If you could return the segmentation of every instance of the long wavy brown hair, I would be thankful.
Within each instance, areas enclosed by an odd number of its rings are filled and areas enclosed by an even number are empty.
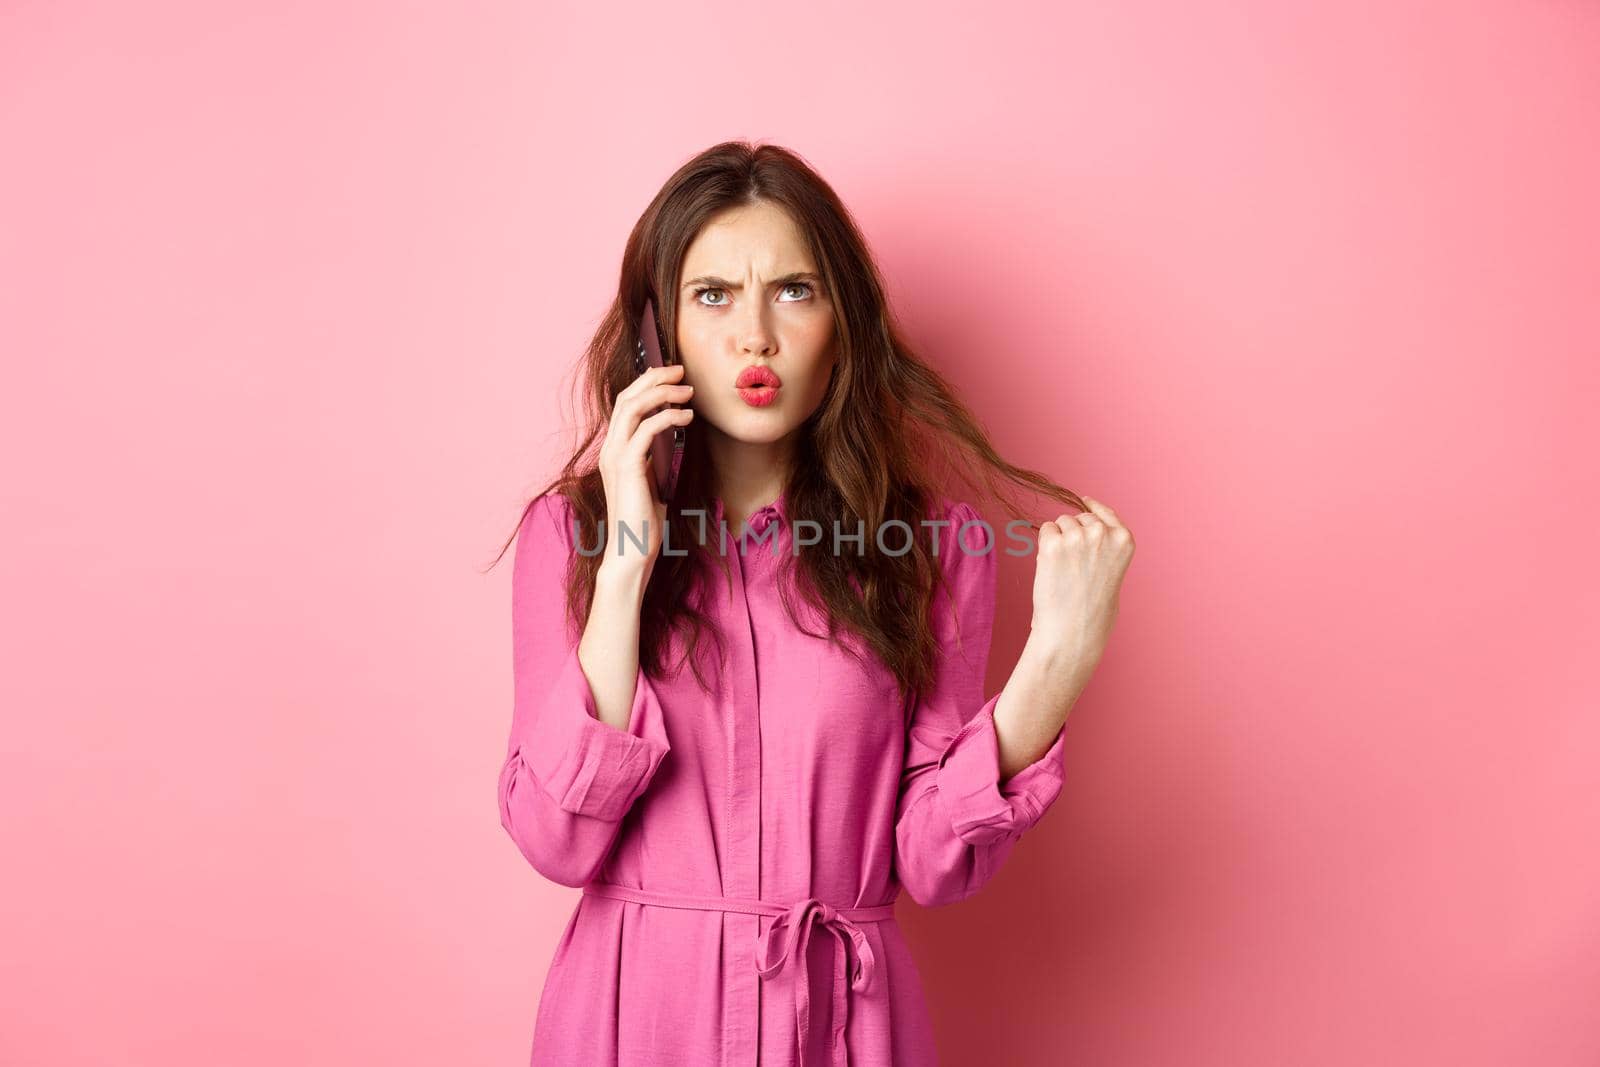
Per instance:
[[[868,530],[862,552],[809,550],[785,555],[784,565],[793,567],[794,587],[828,619],[827,635],[858,658],[870,653],[898,679],[902,694],[921,694],[931,685],[936,651],[931,609],[944,569],[923,524],[958,483],[978,489],[977,497],[999,499],[1011,516],[1021,516],[1006,484],[1088,511],[1080,496],[1032,470],[1016,467],[997,454],[982,426],[944,378],[908,346],[886,300],[879,270],[854,219],[830,186],[795,152],[775,145],[728,140],[699,153],[670,177],[635,224],[624,249],[616,296],[588,346],[574,394],[582,397],[584,438],[555,478],[526,502],[517,528],[538,499],[553,491],[569,498],[584,549],[598,544],[606,529],[605,492],[596,461],[618,394],[635,379],[633,336],[647,297],[653,300],[669,363],[675,362],[680,271],[687,250],[705,223],[724,210],[765,200],[786,209],[807,241],[835,313],[839,356],[822,403],[797,432],[795,464],[783,496],[789,524],[811,518],[827,532],[820,546],[830,544],[834,521],[842,531]],[[710,688],[699,666],[699,644],[709,631],[722,656],[725,638],[691,592],[705,589],[714,558],[727,570],[726,556],[698,546],[704,520],[685,511],[715,515],[715,475],[702,439],[690,425],[678,488],[668,510],[669,542],[687,555],[658,554],[641,608],[640,663],[649,675],[661,676],[673,628],[702,687]],[[567,610],[580,629],[588,614],[602,553],[574,553],[568,573]],[[879,552],[872,531],[897,518],[914,532],[912,549],[897,556]],[[779,583],[789,615],[800,626],[785,583]],[[515,528],[493,561],[498,563],[517,535]],[[885,536],[898,550],[901,537]]]

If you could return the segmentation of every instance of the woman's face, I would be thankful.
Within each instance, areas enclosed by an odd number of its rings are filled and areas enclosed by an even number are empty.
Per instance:
[[[783,440],[817,409],[826,391],[835,362],[835,314],[802,236],[784,209],[762,202],[730,209],[710,219],[687,249],[680,278],[676,344],[685,368],[684,381],[693,386],[694,430],[710,434],[715,451],[730,443],[771,444]],[[773,376],[763,385],[760,376],[750,377],[752,368],[766,368]]]

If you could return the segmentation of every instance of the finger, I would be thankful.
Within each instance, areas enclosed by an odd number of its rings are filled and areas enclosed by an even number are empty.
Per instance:
[[[686,404],[693,398],[693,386],[681,383],[662,382],[648,386],[641,391],[625,396],[620,393],[613,413],[612,424],[608,437],[615,433],[617,441],[631,440],[646,412],[655,414],[657,409],[667,408],[672,404]]]
[[[693,408],[668,408],[643,419],[629,441],[628,452],[635,459],[642,460],[650,448],[657,434],[673,425],[687,425],[692,419],[694,412]]]
[[[637,375],[628,385],[618,392],[613,402],[612,424],[607,435],[608,440],[627,441],[637,427],[642,412],[650,411],[665,404],[671,397],[655,388],[662,385],[679,385],[678,379],[684,372],[682,364],[669,364],[661,367],[652,367]]]
[[[648,368],[617,394],[619,400],[624,396],[636,395],[653,385],[661,383],[677,383],[684,373],[684,364],[674,363],[661,366]]]
[[[1080,498],[1090,505],[1101,518],[1104,524],[1105,534],[1112,542],[1125,546],[1128,557],[1130,558],[1136,546],[1131,532],[1111,507],[1093,498],[1080,494]]]
[[[666,403],[683,402],[693,394],[693,385],[681,382],[656,380],[642,376],[632,382],[628,388],[618,395],[613,410],[620,412],[643,411],[648,412]]]
[[[1095,515],[1099,517],[1107,526],[1120,527],[1125,526],[1117,514],[1111,507],[1096,499],[1080,493],[1080,497]]]

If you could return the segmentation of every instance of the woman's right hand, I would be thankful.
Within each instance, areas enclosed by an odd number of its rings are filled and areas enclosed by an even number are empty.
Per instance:
[[[674,425],[687,426],[695,413],[691,407],[665,407],[670,403],[688,404],[694,388],[680,381],[685,371],[681,363],[649,368],[618,394],[597,461],[606,496],[607,536],[601,567],[648,573],[662,546],[668,506],[658,497],[649,451],[657,433]],[[634,540],[644,541],[647,547],[643,554]],[[630,532],[627,538],[620,533],[623,525]]]

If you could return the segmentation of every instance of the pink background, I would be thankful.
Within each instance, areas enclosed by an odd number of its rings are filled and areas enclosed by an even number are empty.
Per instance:
[[[1069,722],[1068,780],[1059,804],[983,895],[943,910],[901,903],[950,1063],[1108,1065],[1585,1064],[1600,1061],[1600,743],[1595,552],[1600,240],[1600,10],[1587,3],[1190,4],[579,6],[12,3],[0,13],[0,347],[6,352],[3,852],[0,1063],[32,1064],[524,1064],[543,974],[578,891],[543,882],[502,834],[492,796],[510,714],[509,566],[483,571],[560,444],[558,387],[609,299],[626,230],[676,164],[724,137],[762,138],[797,148],[831,180],[870,234],[912,338],[957,381],[1010,457],[1120,508],[1139,542],[1112,650]],[[1005,569],[990,693],[1003,683],[1026,630],[1031,560]]]

